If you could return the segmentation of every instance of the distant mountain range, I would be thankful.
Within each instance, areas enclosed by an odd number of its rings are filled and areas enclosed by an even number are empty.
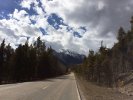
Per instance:
[[[85,56],[86,55],[79,54],[75,52],[67,50],[61,50],[61,52],[57,52],[55,51],[53,52],[55,56],[59,59],[59,61],[65,65],[79,64],[81,64],[82,63]]]

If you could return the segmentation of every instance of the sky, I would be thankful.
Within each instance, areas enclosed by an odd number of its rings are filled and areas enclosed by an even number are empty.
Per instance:
[[[5,38],[6,42],[11,44],[11,46],[15,48],[19,43],[24,44],[28,37],[30,45],[32,43],[40,36],[42,40],[46,43],[47,46],[51,46],[54,49],[59,52],[63,49],[66,49],[77,52],[81,54],[85,54],[87,55],[89,50],[91,49],[95,50],[95,51],[99,49],[100,45],[100,43],[103,39],[105,47],[111,48],[117,40],[116,41],[117,32],[119,28],[119,27],[123,27],[126,31],[131,28],[130,27],[130,22],[129,24],[130,19],[133,14],[133,0],[4,0],[0,0],[0,43]]]

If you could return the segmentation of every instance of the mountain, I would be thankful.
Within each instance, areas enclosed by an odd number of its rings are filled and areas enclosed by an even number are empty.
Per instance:
[[[55,52],[53,52],[54,54],[63,64],[68,65],[77,64],[81,64],[82,63],[85,56],[86,55],[79,54],[75,52],[67,50],[63,50],[60,52],[53,51]]]

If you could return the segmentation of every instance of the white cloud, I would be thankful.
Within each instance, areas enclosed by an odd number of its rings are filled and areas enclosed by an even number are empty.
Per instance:
[[[24,8],[30,9],[31,8],[31,4],[35,3],[34,4],[35,6],[39,4],[38,3],[36,0],[24,0],[19,4]]]
[[[30,43],[34,42],[37,37],[40,36],[45,41],[47,45],[51,45],[55,50],[60,51],[60,49],[68,49],[81,53],[87,54],[90,48],[91,49],[97,50],[98,49],[100,45],[100,41],[104,40],[104,42],[107,47],[111,47],[116,41],[115,35],[116,36],[117,31],[120,26],[124,26],[127,29],[129,29],[129,24],[128,22],[130,18],[133,13],[132,8],[133,10],[133,1],[131,0],[55,0],[51,1],[45,0],[40,0],[42,4],[40,8],[39,1],[35,0],[23,0],[20,4],[21,7],[29,9],[33,6],[33,10],[35,10],[38,15],[32,15],[28,14],[28,12],[24,10],[19,10],[16,8],[14,12],[10,15],[10,19],[4,19],[0,20],[0,41],[4,38],[8,38],[8,41],[10,41],[15,44],[16,43],[24,43],[26,39],[25,37],[20,37],[22,36],[26,36],[30,37],[29,41]],[[57,30],[52,27],[47,21],[48,16],[52,14],[52,13],[56,13],[58,16],[63,18],[64,19],[64,23],[68,24],[70,26],[82,36],[81,38],[75,37],[72,33],[73,31],[69,32],[66,30],[67,26],[60,25],[62,29]],[[42,35],[41,31],[40,31],[39,27],[46,29],[48,35]],[[87,30],[86,32],[83,30],[78,28],[81,26],[85,26]],[[33,24],[31,20],[37,22]]]
[[[103,10],[105,6],[105,5],[103,1],[99,1],[98,4],[98,10]]]

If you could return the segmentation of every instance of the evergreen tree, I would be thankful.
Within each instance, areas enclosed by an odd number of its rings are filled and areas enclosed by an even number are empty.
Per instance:
[[[5,59],[5,40],[3,40],[0,46],[0,84],[2,82],[3,74],[3,70]]]
[[[125,37],[126,34],[123,28],[121,26],[118,32],[118,36],[117,37],[118,41],[122,41]]]

